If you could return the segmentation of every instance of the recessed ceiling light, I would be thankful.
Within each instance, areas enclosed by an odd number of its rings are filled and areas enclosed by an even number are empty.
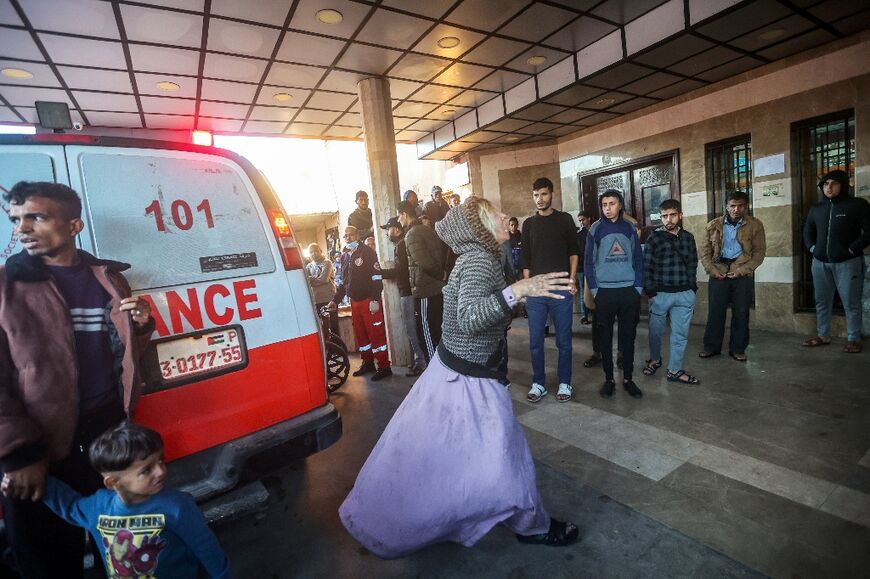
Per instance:
[[[340,23],[343,19],[343,15],[339,11],[332,9],[322,9],[317,12],[316,15],[317,20],[321,22],[321,23],[333,25]]]
[[[438,46],[445,49],[449,49],[454,48],[460,44],[460,39],[456,37],[452,36],[449,36],[441,38],[436,42]]]
[[[172,92],[180,90],[180,86],[176,83],[168,81],[161,81],[156,84],[156,87],[160,90],[168,92]]]
[[[292,99],[292,95],[287,93],[275,93],[277,94],[273,95],[273,100],[277,101],[278,102],[286,102]]]
[[[517,136],[509,136],[505,137],[506,142],[507,141],[515,141],[519,139],[519,137]]]
[[[772,28],[774,29],[767,30],[759,34],[758,33],[758,38],[762,40],[768,41],[776,39],[782,36],[786,31],[781,28]]]
[[[33,78],[33,74],[27,70],[15,68],[3,68],[0,72],[4,76],[12,78],[21,79],[29,79]]]
[[[456,111],[452,109],[447,109],[442,111],[442,115],[451,115],[456,113]]]
[[[539,55],[529,57],[526,61],[528,65],[533,66],[538,66],[545,63],[547,61],[547,57]]]
[[[616,99],[612,98],[602,98],[595,101],[595,104],[600,105],[610,105],[616,102]]]

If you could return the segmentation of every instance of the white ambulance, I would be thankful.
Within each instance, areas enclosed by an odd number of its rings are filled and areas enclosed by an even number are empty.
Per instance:
[[[201,502],[234,488],[249,465],[310,454],[332,445],[341,436],[341,418],[327,399],[323,346],[301,256],[278,198],[262,175],[242,157],[221,149],[174,143],[63,134],[41,134],[30,136],[0,136],[0,187],[8,189],[20,180],[60,182],[77,191],[82,198],[85,229],[78,239],[79,247],[99,257],[132,264],[126,274],[135,293],[150,301],[157,326],[142,364],[144,387],[133,420],[158,430],[164,436],[172,486],[191,492]],[[0,219],[0,264],[20,249],[8,219]]]

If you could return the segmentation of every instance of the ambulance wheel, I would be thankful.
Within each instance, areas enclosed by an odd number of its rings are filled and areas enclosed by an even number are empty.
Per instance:
[[[335,392],[339,388],[345,383],[349,375],[350,365],[346,350],[339,345],[330,341],[326,341],[326,348],[327,384],[327,389],[329,393]]]

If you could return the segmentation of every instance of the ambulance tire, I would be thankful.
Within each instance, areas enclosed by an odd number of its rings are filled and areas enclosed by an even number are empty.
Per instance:
[[[346,381],[348,377],[350,368],[350,364],[346,349],[329,339],[326,343],[327,388],[328,392],[332,393],[339,389]]]

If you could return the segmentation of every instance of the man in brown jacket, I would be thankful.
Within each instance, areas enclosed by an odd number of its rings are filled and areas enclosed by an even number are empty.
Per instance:
[[[405,240],[408,257],[410,282],[415,304],[415,315],[418,335],[428,365],[440,340],[443,315],[444,256],[442,243],[433,228],[422,225],[414,216],[414,208],[407,202],[400,202],[397,208],[398,220],[406,231]]]
[[[708,293],[709,298],[708,315],[702,350],[699,355],[702,359],[720,355],[724,338],[725,322],[728,304],[731,303],[732,310],[729,355],[737,361],[746,362],[747,358],[745,351],[749,343],[749,311],[752,299],[753,273],[763,262],[766,252],[766,241],[764,228],[761,221],[746,214],[750,198],[744,193],[736,190],[727,196],[725,214],[709,222],[703,235],[699,236],[699,260],[709,276]]]
[[[129,415],[139,392],[138,357],[147,345],[154,326],[148,303],[130,296],[130,287],[121,272],[130,265],[98,259],[76,248],[76,236],[82,231],[81,202],[73,190],[61,184],[20,182],[2,196],[10,205],[8,213],[24,251],[10,257],[0,271],[0,490],[7,532],[19,570],[24,578],[81,577],[84,548],[82,531],[61,521],[41,503],[47,474],[52,474],[85,495],[102,488],[101,476],[90,467],[87,454],[91,440]]]

